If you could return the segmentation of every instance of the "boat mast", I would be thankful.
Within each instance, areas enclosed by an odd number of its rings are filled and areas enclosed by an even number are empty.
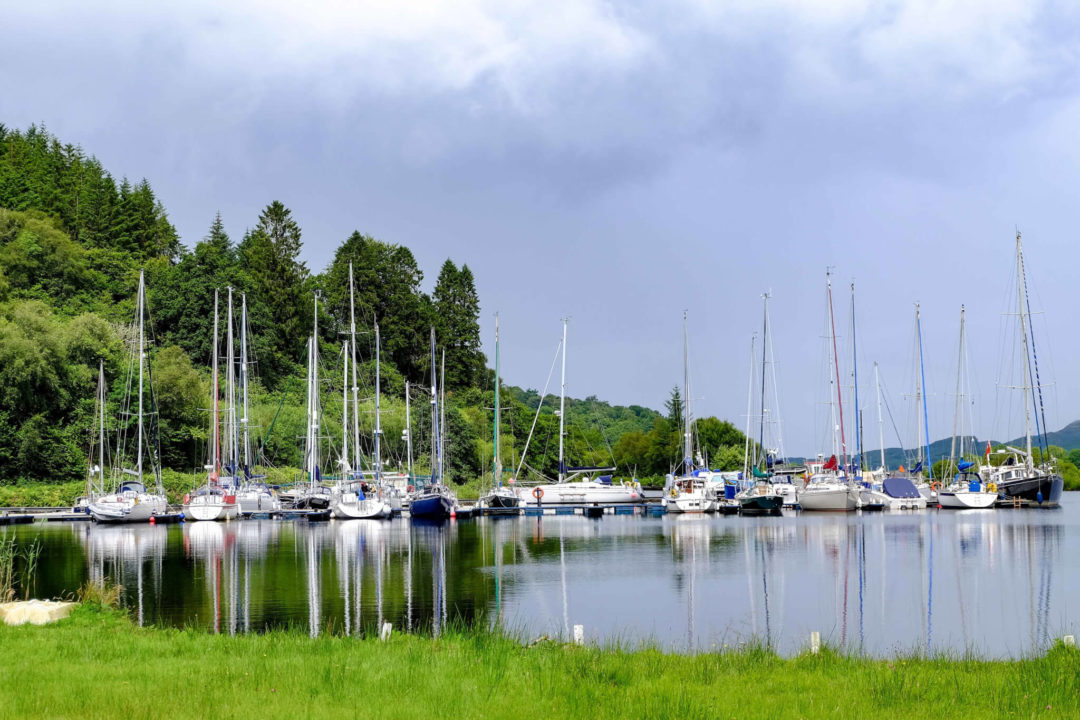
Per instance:
[[[855,421],[856,439],[856,461],[860,474],[862,470],[862,445],[861,414],[859,406],[857,365],[857,347],[855,297],[854,282],[850,284],[851,296],[852,345],[853,379],[853,386]]]
[[[342,459],[342,482],[346,482],[351,469],[349,461],[349,443],[348,439],[349,423],[348,394],[349,360],[349,343],[347,342],[342,344],[343,366],[343,411],[342,430],[343,436]]]
[[[379,327],[376,321],[374,326],[375,338],[376,371],[375,380],[375,420],[374,443],[375,465],[374,470],[376,483],[381,483],[381,455],[380,444],[381,434],[380,407],[380,340]]]
[[[430,333],[431,375],[431,398],[430,402],[432,415],[432,452],[433,456],[431,462],[431,484],[436,484],[440,479],[438,474],[440,469],[439,455],[442,450],[439,446],[438,395],[437,374],[435,344],[435,330],[432,325]]]
[[[246,337],[247,325],[246,293],[242,293],[241,322],[241,354],[240,367],[242,391],[242,414],[241,423],[243,427],[243,464],[245,475],[250,472],[251,465],[250,456],[249,416],[248,391],[248,376],[247,343]]]
[[[314,465],[312,461],[312,400],[313,396],[312,387],[312,377],[311,373],[312,365],[312,339],[309,335],[307,350],[307,399],[306,418],[305,441],[305,469],[309,474],[309,485],[313,483]]]
[[[876,389],[878,417],[879,433],[880,460],[882,470],[886,468],[885,461],[885,451],[883,435],[882,398],[880,384],[878,363],[875,360],[874,365],[875,385]]]
[[[439,426],[440,430],[439,455],[439,471],[440,479],[444,478],[445,464],[444,460],[445,452],[446,426],[445,401],[445,347],[441,353],[441,364],[439,388],[440,394],[439,410],[440,414],[440,421]]]
[[[830,325],[836,384],[837,400],[841,440],[841,452],[843,460],[845,476],[848,472],[848,462],[844,424],[842,400],[836,339],[836,334],[832,300],[831,275],[827,269],[827,290],[830,321]]]
[[[493,436],[494,448],[493,471],[493,485],[501,488],[500,456],[499,449],[499,426],[500,400],[499,396],[500,392],[499,369],[499,318],[497,312],[495,318],[495,359],[494,366],[495,372],[494,423]]]
[[[932,459],[930,453],[930,443],[928,425],[928,419],[927,402],[925,382],[925,369],[923,357],[923,346],[921,328],[921,319],[920,306],[916,302],[916,318],[918,341],[920,368],[920,389],[922,397],[922,403],[923,415],[922,415],[926,454],[926,460],[928,477],[933,480],[932,465]]]
[[[212,385],[211,389],[213,403],[211,432],[212,440],[210,448],[210,481],[216,485],[219,475],[218,469],[220,464],[219,381],[219,351],[218,340],[219,332],[218,328],[219,316],[219,291],[215,289],[213,342],[212,357]]]
[[[763,299],[763,332],[762,368],[761,387],[760,406],[761,414],[759,424],[759,442],[758,451],[762,453],[763,462],[766,467],[761,470],[767,473],[768,459],[768,454],[765,448],[764,439],[765,415],[766,369],[766,365],[768,342],[768,317],[767,306],[769,297],[769,293],[767,292],[762,295]]]
[[[143,442],[143,408],[144,380],[143,376],[145,355],[144,342],[144,308],[145,298],[144,271],[140,270],[137,305],[139,333],[138,358],[139,382],[138,414],[137,427],[138,431],[137,446],[137,458],[136,469],[138,480],[142,484],[143,468],[142,446]]]
[[[956,449],[959,418],[960,418],[962,402],[962,381],[964,358],[964,341],[965,309],[963,304],[961,308],[958,359],[958,367],[956,383],[956,390],[954,404],[954,420],[952,438],[950,449],[950,459],[957,460]],[[960,449],[960,455],[962,460],[963,450],[963,439],[961,436]]]
[[[750,353],[749,372],[747,403],[746,428],[744,435],[744,458],[743,479],[747,481],[749,473],[750,431],[752,412],[752,399],[754,383],[754,370],[756,357],[755,350],[756,334],[752,336]]]
[[[566,380],[566,353],[567,331],[567,319],[563,318],[563,325],[562,354],[561,388],[559,418],[559,444],[558,467],[558,482],[563,482],[565,477],[564,448],[565,408]]]
[[[235,400],[236,394],[234,361],[233,313],[232,292],[231,285],[228,289],[228,304],[226,337],[227,335],[227,365],[226,382],[228,397],[227,421],[229,430],[227,440],[228,451],[227,456],[231,465],[231,472],[234,486],[236,482],[238,444]]]
[[[318,368],[318,294],[317,291],[314,296],[313,330],[311,350],[311,452],[312,460],[310,482],[312,487],[316,486],[319,458],[318,448],[319,440],[319,391]]]
[[[407,449],[407,466],[408,478],[407,485],[413,484],[412,451],[412,440],[410,410],[410,384],[406,379],[405,388],[406,412],[406,424],[405,433]]]
[[[1033,467],[1030,410],[1029,400],[1028,396],[1031,390],[1029,383],[1029,376],[1030,370],[1029,365],[1027,327],[1027,320],[1023,295],[1024,283],[1023,260],[1021,238],[1019,231],[1017,231],[1016,240],[1017,257],[1018,297],[1018,305],[1020,321],[1023,352],[1023,385],[1025,420],[1025,432],[1027,457],[1025,461],[1027,472],[1032,473]]]
[[[103,360],[99,360],[99,381],[98,392],[99,414],[99,454],[98,473],[100,484],[98,489],[88,488],[87,494],[88,500],[92,500],[98,492],[103,492],[104,486],[104,462],[105,440],[105,387],[103,365]]]
[[[683,327],[684,333],[684,388],[683,411],[684,433],[684,455],[683,470],[688,477],[693,471],[694,465],[692,450],[692,437],[691,416],[689,406],[690,391],[689,378],[687,313],[684,309]]]
[[[349,269],[350,313],[350,336],[352,372],[353,420],[353,436],[354,458],[359,468],[360,464],[359,423],[358,388],[356,362],[356,329],[353,272],[353,267],[350,261]]]

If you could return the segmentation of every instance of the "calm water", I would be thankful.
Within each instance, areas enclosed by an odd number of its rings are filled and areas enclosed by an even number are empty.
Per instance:
[[[204,627],[217,632],[258,631],[269,627],[300,626],[314,634],[370,632],[385,620],[400,628],[438,630],[448,622],[490,625],[498,622],[529,635],[568,636],[576,623],[594,640],[653,641],[672,649],[700,649],[759,638],[783,653],[799,652],[813,629],[834,644],[879,655],[915,650],[973,651],[992,656],[1018,656],[1038,651],[1065,633],[1079,630],[1080,610],[1070,605],[1080,589],[1080,496],[1067,492],[1061,510],[933,511],[912,514],[790,515],[780,518],[607,516],[597,520],[567,516],[482,519],[427,526],[403,520],[322,523],[266,520],[162,526],[96,526],[90,523],[0,527],[22,543],[41,540],[43,551],[35,595],[48,598],[76,590],[86,579],[108,578],[124,585],[124,601],[141,623]]]

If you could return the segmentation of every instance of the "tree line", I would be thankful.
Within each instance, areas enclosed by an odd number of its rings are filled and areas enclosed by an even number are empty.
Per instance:
[[[119,406],[138,274],[145,271],[151,317],[153,378],[163,464],[182,471],[202,467],[208,433],[214,292],[232,288],[237,319],[241,295],[246,301],[254,374],[252,412],[265,462],[283,466],[299,466],[304,420],[305,353],[318,297],[318,347],[325,362],[327,434],[333,438],[341,344],[349,328],[349,266],[353,272],[361,385],[368,389],[362,421],[371,427],[374,380],[374,323],[379,325],[385,450],[391,462],[404,462],[404,388],[410,386],[418,465],[431,461],[425,444],[426,389],[430,387],[430,329],[434,327],[440,353],[445,352],[448,476],[461,482],[491,471],[494,379],[481,348],[478,296],[471,268],[446,259],[430,295],[422,290],[424,275],[410,249],[353,231],[337,248],[327,268],[313,273],[301,259],[303,229],[283,202],[271,201],[238,240],[229,237],[220,214],[212,218],[205,236],[189,248],[183,245],[148,180],[115,180],[96,159],[35,125],[23,132],[0,127],[0,482],[83,478],[93,416],[98,361],[105,362],[111,410]],[[618,466],[620,472],[648,476],[670,472],[681,455],[679,420],[636,405],[627,409],[591,398],[568,401],[567,464]],[[520,460],[540,399],[537,391],[503,387],[500,402],[504,410],[500,448],[505,467],[548,478],[557,472],[558,420],[550,400],[541,409],[525,462]],[[731,424],[711,418],[698,422],[698,433],[712,463],[741,468],[743,438]]]

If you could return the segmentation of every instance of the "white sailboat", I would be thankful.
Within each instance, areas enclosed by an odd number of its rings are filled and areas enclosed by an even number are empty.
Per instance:
[[[950,457],[956,459],[958,471],[950,484],[938,490],[937,499],[940,507],[952,509],[993,508],[998,498],[996,487],[992,489],[985,483],[977,472],[971,470],[975,463],[964,458],[965,443],[969,439],[965,432],[964,420],[965,374],[965,307],[961,307],[958,368],[954,412],[954,423]],[[957,442],[959,438],[959,454],[957,454]]]
[[[879,467],[868,473],[864,473],[864,479],[868,479],[871,486],[869,493],[871,501],[882,505],[885,510],[893,511],[923,509],[927,508],[927,501],[907,476],[890,476],[886,468],[882,407],[882,398],[878,363],[874,363],[879,435],[879,448],[880,456]]]
[[[495,360],[494,364],[495,376],[494,403],[493,448],[493,465],[492,488],[479,499],[478,506],[487,515],[503,514],[517,514],[520,509],[521,502],[514,490],[502,484],[502,465],[500,459],[500,385],[499,327],[498,316],[496,313],[495,322]]]
[[[642,502],[644,498],[637,483],[623,482],[614,485],[610,475],[574,479],[586,472],[614,470],[614,467],[603,468],[587,467],[567,468],[564,457],[566,377],[566,353],[567,321],[563,319],[562,358],[562,376],[559,417],[558,479],[556,483],[541,484],[531,488],[519,487],[517,493],[522,503],[539,502],[545,504],[614,504]]]
[[[247,336],[248,326],[246,302],[246,294],[242,292],[240,371],[241,378],[242,414],[240,421],[242,429],[242,461],[243,479],[236,494],[240,513],[245,516],[260,513],[278,513],[281,509],[281,502],[277,496],[264,481],[265,477],[254,473],[254,465],[250,437],[250,422],[248,386],[249,376],[249,364],[247,346]]]
[[[826,462],[821,458],[815,463],[807,463],[808,479],[803,488],[797,490],[797,499],[801,510],[820,511],[851,511],[857,508],[860,501],[858,489],[851,482],[847,473],[848,461],[843,415],[843,410],[838,357],[836,350],[836,332],[833,314],[831,276],[827,270],[827,297],[829,313],[829,334],[832,364],[835,377],[836,403],[830,407],[839,410],[840,456],[844,464],[841,468],[836,452]],[[836,440],[835,435],[836,422],[832,422],[834,449]]]
[[[221,448],[221,425],[219,413],[220,394],[219,377],[218,291],[215,290],[212,363],[211,402],[211,423],[208,450],[209,461],[205,468],[208,472],[206,483],[184,497],[182,507],[185,520],[202,521],[231,520],[237,516],[238,510],[235,494],[235,478],[231,476],[222,477]],[[227,386],[229,394],[229,416],[236,414],[232,404],[231,341],[231,287],[228,319],[229,323],[229,368]],[[226,422],[227,440],[231,435],[232,425]],[[227,448],[226,455],[230,455]]]
[[[106,446],[105,431],[106,391],[103,364],[103,360],[99,360],[99,377],[96,397],[97,413],[99,423],[98,434],[91,446],[85,496],[77,498],[73,506],[73,512],[89,514],[89,504],[104,493],[105,444]],[[95,448],[98,456],[96,464],[94,461]]]
[[[696,468],[693,457],[693,425],[690,404],[687,317],[684,310],[683,324],[684,345],[683,436],[683,458],[678,469],[683,474],[669,476],[662,501],[667,513],[702,513],[711,509],[706,487],[707,479],[701,469]]]
[[[354,402],[357,398],[355,317],[353,313],[350,342],[343,345],[343,429],[341,465],[342,469],[341,480],[331,489],[330,510],[336,519],[383,519],[391,516],[391,506],[381,498],[382,490],[380,441],[381,437],[380,404],[380,343],[378,323],[375,324],[376,373],[375,385],[374,484],[366,482],[360,472],[352,468],[349,461],[349,413],[348,390],[350,358],[352,363]],[[358,465],[360,460],[359,437],[359,410],[356,402],[352,421],[354,457]],[[352,267],[350,262],[350,304],[352,307]]]
[[[160,467],[157,463],[159,454],[156,442],[157,435],[153,433],[154,445],[145,441],[144,402],[145,398],[146,372],[145,324],[146,308],[144,272],[140,271],[137,295],[137,311],[138,339],[132,353],[132,374],[138,375],[136,443],[134,458],[126,457],[127,449],[126,431],[122,428],[118,436],[116,458],[120,466],[113,476],[114,490],[94,498],[88,505],[89,511],[94,520],[100,522],[144,522],[157,515],[164,515],[167,511],[167,503],[161,482]],[[156,488],[152,491],[146,487],[143,471],[144,455],[147,450],[151,451],[150,459]],[[124,467],[127,460],[134,460],[134,468]],[[123,409],[130,408],[130,392]]]
[[[318,345],[318,292],[314,296],[313,332],[308,341],[307,401],[306,424],[304,447],[304,470],[306,481],[293,486],[290,492],[282,494],[282,501],[291,502],[293,506],[321,510],[329,508],[330,496],[329,489],[323,485],[320,448],[322,438],[320,434],[321,402],[318,364],[319,360]]]

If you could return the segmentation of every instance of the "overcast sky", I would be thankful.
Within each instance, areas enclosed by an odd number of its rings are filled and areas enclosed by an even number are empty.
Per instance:
[[[914,443],[914,302],[922,302],[931,437],[952,434],[960,304],[967,306],[976,435],[1004,439],[1024,431],[1020,399],[996,389],[1011,362],[1001,313],[1015,308],[1015,230],[1024,234],[1042,377],[1051,429],[1080,417],[1075,323],[1080,105],[1080,11],[1074,3],[1001,0],[877,2],[863,0],[604,3],[581,0],[462,2],[72,2],[46,1],[5,7],[0,37],[0,122],[16,128],[37,122],[99,157],[114,174],[150,180],[187,245],[201,238],[219,209],[235,241],[272,199],[285,202],[304,229],[304,261],[318,272],[353,229],[412,248],[431,288],[443,259],[467,263],[476,274],[489,357],[494,311],[501,314],[503,373],[507,383],[543,388],[564,316],[569,316],[568,392],[660,408],[671,387],[682,382],[682,311],[688,310],[695,413],[745,422],[751,334],[761,330],[761,293],[769,290],[785,447],[796,455],[828,451],[825,272],[832,265],[845,378],[850,370],[850,282],[857,284],[860,402],[870,446],[878,445],[872,362],[879,361],[890,407],[905,444]],[[897,444],[886,419],[886,445]]]

